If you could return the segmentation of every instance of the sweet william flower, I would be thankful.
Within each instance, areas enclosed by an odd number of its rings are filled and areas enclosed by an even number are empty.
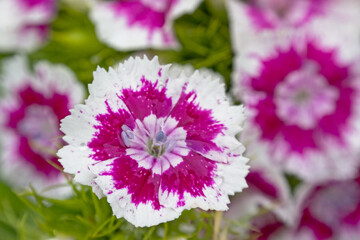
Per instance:
[[[60,162],[68,173],[75,174],[74,180],[80,183],[93,186],[93,190],[99,197],[106,196],[117,218],[123,217],[136,226],[150,226],[177,218],[183,210],[198,207],[205,210],[226,210],[229,202],[228,196],[240,191],[246,186],[245,177],[247,173],[246,159],[242,155],[244,148],[242,144],[236,140],[235,136],[241,129],[240,125],[244,118],[242,106],[230,106],[226,99],[223,85],[207,73],[203,75],[196,71],[189,76],[177,69],[173,72],[169,65],[160,65],[156,56],[152,60],[137,58],[129,59],[114,69],[110,68],[108,72],[100,68],[94,73],[94,81],[89,87],[90,95],[85,105],[77,105],[72,111],[71,115],[62,120],[61,130],[65,133],[64,140],[70,144],[58,151]]]
[[[353,177],[359,164],[357,155],[359,146],[359,89],[360,71],[357,62],[360,56],[357,36],[345,28],[341,31],[337,29],[336,34],[332,29],[333,25],[320,24],[288,37],[280,37],[275,35],[265,43],[256,43],[243,49],[243,53],[237,56],[234,78],[235,93],[236,97],[245,96],[243,99],[249,110],[249,116],[242,139],[250,144],[246,147],[250,154],[265,161],[269,161],[284,170],[297,175],[305,180],[312,181],[318,181],[326,179],[347,178]]]
[[[294,213],[291,225],[273,211],[258,215],[251,220],[252,226],[256,230],[254,234],[258,236],[257,239],[262,240],[357,240],[360,235],[360,178],[358,173],[354,178],[345,180],[337,180],[325,181],[321,183],[301,184],[295,189],[294,198],[294,204],[291,209]],[[248,191],[252,187],[249,181],[249,186]],[[229,210],[234,210],[231,205]],[[245,195],[246,191],[242,194]],[[232,204],[236,201],[235,199]]]
[[[92,5],[90,16],[95,24],[97,34],[100,40],[114,48],[120,50],[125,50],[151,48],[172,48],[177,46],[177,41],[174,35],[172,26],[174,19],[186,13],[190,13],[196,9],[201,0],[114,0],[112,1],[97,1]]]
[[[357,28],[360,28],[359,22],[360,20],[360,2],[356,0],[319,0],[315,1],[311,0],[250,0],[246,2],[234,0],[229,0],[228,5],[229,15],[233,41],[234,51],[241,52],[244,45],[250,42],[255,41],[260,37],[265,38],[274,31],[280,34],[296,31],[307,26],[312,24],[317,21],[331,20],[335,23],[341,23],[340,28],[346,25],[356,25]]]
[[[288,239],[297,239],[304,240],[308,239],[321,240],[340,240],[345,239],[354,240],[359,238],[360,230],[360,174],[352,179],[339,181],[328,181],[320,184],[304,185],[297,189],[296,196],[298,203],[297,209],[298,213],[298,222],[296,228],[289,232]]]
[[[19,51],[32,51],[38,47],[46,40],[48,33],[48,25],[54,17],[56,13],[56,0],[1,0],[0,3],[0,52]]]
[[[242,193],[235,196],[231,199],[231,203],[229,207],[229,211],[225,213],[225,217],[233,220],[240,221],[247,220],[250,227],[238,226],[234,227],[235,232],[240,233],[241,237],[248,236],[258,236],[258,240],[273,239],[277,239],[282,233],[290,228],[294,223],[294,203],[290,191],[290,187],[283,173],[271,165],[252,160],[250,163],[250,171],[246,178],[248,186]],[[229,234],[229,239],[239,239],[239,235]]]
[[[60,120],[69,114],[69,110],[75,103],[79,103],[83,100],[84,94],[84,89],[77,81],[73,73],[67,68],[61,65],[53,65],[47,62],[37,62],[34,67],[34,72],[30,71],[26,58],[21,56],[16,56],[4,61],[1,77],[3,94],[0,100],[0,128],[1,132],[0,141],[2,149],[1,152],[1,170],[2,178],[15,187],[28,187],[30,183],[36,190],[41,191],[48,187],[65,182],[62,172],[57,169],[49,163],[59,165],[56,155],[57,150],[65,143],[60,139],[62,134],[59,129],[60,125]],[[64,191],[56,190],[49,192],[49,195],[56,196],[61,196]]]

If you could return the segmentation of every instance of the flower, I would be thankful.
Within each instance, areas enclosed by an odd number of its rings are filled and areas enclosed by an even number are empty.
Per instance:
[[[302,240],[357,240],[360,233],[360,175],[358,174],[354,178],[346,180],[335,180],[314,184],[302,183],[295,189],[294,202],[287,210],[293,210],[292,215],[291,224],[274,211],[269,211],[262,214],[255,215],[251,220],[253,235],[257,235],[259,240],[287,240],[291,239]],[[239,209],[243,210],[245,206],[251,205],[251,201],[245,203],[248,205],[239,205],[236,198],[230,206],[230,211],[234,212],[235,209]],[[239,197],[247,196],[246,192],[252,188],[251,180],[247,178],[250,187]],[[234,204],[236,208],[233,208]]]
[[[104,2],[98,1],[93,5],[90,16],[95,24],[97,34],[99,39],[116,49],[121,50],[126,50],[146,48],[166,48],[178,46],[174,35],[172,27],[173,20],[183,14],[193,12],[201,1],[197,0],[127,0],[114,0],[116,1]]]
[[[30,183],[37,190],[44,190],[45,187],[51,186],[65,181],[61,172],[48,163],[59,164],[56,155],[57,150],[65,143],[61,140],[61,133],[59,129],[60,120],[69,114],[69,110],[74,104],[83,101],[84,89],[76,80],[74,74],[68,69],[60,65],[52,65],[46,62],[39,62],[34,67],[34,73],[30,72],[27,61],[24,57],[16,56],[5,61],[3,65],[3,71],[1,78],[3,84],[4,95],[0,102],[0,121],[2,152],[2,160],[1,171],[4,179],[14,186],[21,187],[27,187]]]
[[[246,177],[246,181],[249,186],[242,193],[233,197],[228,211],[225,215],[226,218],[234,220],[238,222],[247,222],[251,227],[244,226],[240,227],[236,225],[231,232],[238,233],[242,236],[259,235],[257,239],[267,239],[274,236],[278,237],[281,233],[291,227],[294,223],[295,212],[294,211],[294,203],[292,198],[287,180],[282,173],[269,164],[251,160],[250,165],[251,169],[249,173]],[[239,235],[230,234],[229,239],[238,239]]]
[[[0,52],[21,51],[31,51],[38,47],[46,39],[48,31],[48,25],[56,13],[56,4],[55,0],[40,0],[36,1],[30,0],[2,0],[0,3]]]
[[[77,105],[70,115],[62,120],[61,130],[65,133],[64,140],[70,144],[59,150],[60,162],[68,173],[75,174],[74,180],[82,184],[93,186],[93,191],[100,197],[105,195],[117,218],[123,217],[136,226],[150,226],[178,218],[183,210],[197,207],[204,209],[226,210],[229,202],[228,196],[240,191],[246,186],[245,177],[247,173],[246,158],[242,157],[244,146],[234,138],[241,129],[240,125],[244,117],[242,106],[230,106],[226,98],[223,85],[207,73],[203,75],[196,71],[189,76],[177,69],[173,72],[169,65],[160,65],[156,56],[151,60],[132,57],[114,69],[110,68],[108,73],[99,67],[94,74],[94,81],[89,87],[90,95],[85,105]]]
[[[317,21],[327,20],[332,20],[336,23],[342,22],[342,27],[344,23],[351,25],[356,25],[359,29],[360,11],[360,5],[358,0],[319,0],[315,1],[311,0],[251,0],[246,3],[234,0],[230,0],[228,4],[228,8],[230,19],[230,23],[233,34],[233,43],[235,51],[241,52],[244,45],[256,41],[259,37],[264,38],[268,37],[275,31],[279,34],[284,34],[284,32],[293,32],[312,24]]]
[[[298,213],[299,217],[297,227],[291,234],[296,237],[292,239],[317,239],[321,240],[334,239],[358,239],[360,232],[360,175],[359,175],[352,179],[340,181],[330,181],[315,185],[305,185],[298,189],[296,196],[298,201]]]
[[[243,135],[243,141],[249,143],[248,148],[249,153],[266,161],[271,161],[284,170],[297,175],[305,180],[314,181],[336,178],[351,178],[356,172],[356,167],[360,163],[357,157],[359,146],[359,94],[360,72],[359,66],[356,62],[360,56],[360,49],[357,38],[345,28],[336,32],[331,31],[331,26],[322,24],[285,38],[274,35],[271,41],[264,43],[256,43],[243,49],[243,54],[237,56],[234,78],[235,94],[239,99],[242,95],[249,112],[249,117]]]

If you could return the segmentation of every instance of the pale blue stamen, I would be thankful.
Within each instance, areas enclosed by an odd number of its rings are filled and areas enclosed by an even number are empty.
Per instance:
[[[168,139],[166,134],[164,131],[160,130],[155,136],[154,138],[150,138],[147,144],[147,152],[156,158],[162,156],[165,152],[169,152],[173,150],[174,149],[176,145],[176,141]],[[131,143],[135,136],[134,135],[133,131],[126,125],[122,125],[121,129],[122,129],[121,135],[121,139],[122,139],[126,147],[131,147]]]
[[[160,142],[162,143],[166,142],[167,138],[166,134],[162,131],[161,131],[157,133],[155,138],[156,142]]]

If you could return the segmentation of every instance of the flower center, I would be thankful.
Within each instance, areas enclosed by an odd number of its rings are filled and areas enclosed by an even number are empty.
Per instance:
[[[184,129],[180,127],[177,127],[177,120],[170,118],[166,119],[162,118],[158,118],[154,115],[150,115],[143,120],[144,121],[137,120],[134,129],[132,129],[126,125],[121,126],[121,138],[127,148],[125,153],[138,162],[139,166],[152,170],[155,174],[160,174],[172,166],[174,167],[182,161],[182,156],[186,156],[189,151],[186,147],[185,138],[186,140],[186,133]]]
[[[316,64],[312,62],[308,62],[304,67],[289,74],[284,81],[280,83],[275,90],[275,100],[277,116],[290,125],[296,125],[304,129],[314,128],[319,120],[323,117],[333,112],[336,107],[336,101],[338,97],[338,91],[333,87],[329,85],[324,77],[318,73],[318,68]]]
[[[35,104],[30,106],[26,109],[24,118],[19,122],[18,126],[18,130],[21,135],[27,138],[34,151],[43,154],[47,152],[53,152],[58,150],[60,138],[58,138],[60,134],[58,130],[59,125],[57,116],[56,116],[51,108],[47,106],[43,106]]]
[[[147,147],[147,151],[148,153],[156,158],[157,158],[163,155],[165,152],[166,151],[170,152],[175,145],[175,142],[171,140],[169,141],[167,141],[167,137],[165,133],[161,130],[156,134],[156,135],[154,139],[149,139]]]

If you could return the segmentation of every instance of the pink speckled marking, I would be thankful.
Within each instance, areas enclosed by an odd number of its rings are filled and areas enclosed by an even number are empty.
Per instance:
[[[166,96],[166,87],[160,88],[158,82],[152,83],[143,76],[141,80],[142,86],[139,90],[123,89],[119,97],[128,108],[114,111],[108,106],[108,113],[98,115],[96,119],[99,124],[95,126],[97,130],[92,140],[88,145],[93,151],[92,158],[101,161],[115,158],[111,170],[102,174],[112,176],[115,189],[126,189],[132,197],[132,203],[137,204],[150,202],[155,210],[162,207],[159,202],[159,189],[175,194],[179,197],[178,206],[183,206],[185,202],[184,196],[185,192],[194,197],[204,196],[204,188],[213,186],[216,163],[206,158],[198,153],[205,153],[210,150],[219,150],[213,140],[218,134],[222,134],[224,126],[213,119],[211,110],[202,109],[193,100],[197,98],[195,92],[185,93],[185,88],[178,101],[173,104],[172,99]],[[142,120],[152,114],[159,118],[172,117],[178,121],[178,127],[182,127],[187,133],[185,141],[190,151],[186,156],[182,156],[183,161],[174,167],[168,169],[160,174],[153,174],[152,170],[139,166],[137,161],[126,154],[126,146],[121,136],[122,126],[126,125],[130,130],[134,129],[135,119]]]
[[[131,89],[124,89],[120,98],[123,101],[130,111],[130,114],[136,119],[143,120],[147,115],[154,114],[158,117],[164,117],[168,115],[171,110],[172,104],[171,99],[166,97],[165,93],[166,89],[164,88],[158,91],[157,86],[158,82],[152,83],[146,80],[144,75],[141,80],[143,85],[140,91],[135,92]]]
[[[196,99],[196,93],[192,91],[188,93],[183,92],[175,106],[174,106],[170,115],[179,121],[179,125],[185,129],[187,133],[187,137],[186,142],[188,147],[196,152],[205,153],[212,150],[220,151],[219,147],[212,141],[218,134],[221,134],[225,127],[217,121],[211,117],[211,110],[200,109],[198,105],[195,103]]]

